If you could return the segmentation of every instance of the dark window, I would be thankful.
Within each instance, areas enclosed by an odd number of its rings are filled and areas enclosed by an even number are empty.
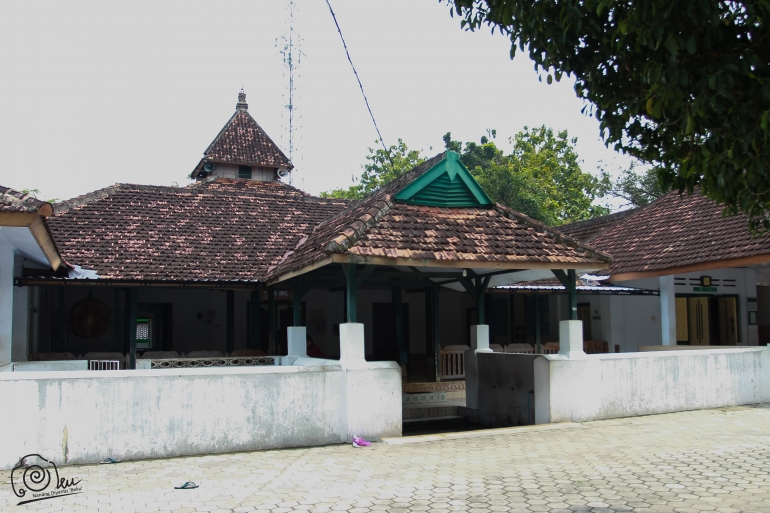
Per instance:
[[[252,167],[250,166],[246,166],[240,165],[239,167],[238,174],[238,178],[252,179]]]

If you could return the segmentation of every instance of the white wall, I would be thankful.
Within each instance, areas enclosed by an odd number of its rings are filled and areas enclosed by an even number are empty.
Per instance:
[[[739,295],[738,307],[740,320],[740,345],[758,345],[758,326],[748,326],[748,297],[757,298],[757,272],[749,268],[732,268],[674,275],[676,295],[693,294],[706,296],[713,295]],[[616,296],[615,299],[621,303],[623,312],[621,317],[613,316],[613,322],[620,322],[624,327],[624,340],[620,351],[637,351],[639,345],[657,345],[662,343],[660,323],[660,298],[642,296],[630,297]],[[659,289],[659,278],[648,278],[644,279],[617,282],[618,285],[652,289]],[[713,286],[717,292],[696,292],[692,289],[699,285],[698,281],[701,276],[710,276],[714,281]],[[655,332],[651,331],[654,325]]]
[[[401,380],[398,365],[389,362],[361,363],[351,368],[341,365],[318,366],[319,361],[304,359],[305,366],[116,371],[18,372],[0,373],[0,411],[12,412],[13,422],[0,422],[0,468],[11,468],[21,455],[38,453],[58,464],[96,463],[108,456],[124,460],[315,445],[349,442],[353,434],[371,438],[401,435]],[[365,397],[366,409],[360,403]]]
[[[713,349],[696,351],[674,351],[622,354],[590,355],[580,359],[568,359],[560,355],[542,355],[535,360],[535,395],[536,423],[581,422],[594,420],[766,402],[770,402],[770,348]]]

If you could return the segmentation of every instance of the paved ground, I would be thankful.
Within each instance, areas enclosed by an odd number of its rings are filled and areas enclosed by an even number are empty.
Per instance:
[[[150,512],[161,511],[355,511],[472,511],[481,512],[514,511],[632,511],[723,512],[754,511],[770,513],[770,406],[731,408],[596,422],[550,429],[517,428],[486,433],[456,433],[441,440],[396,444],[379,443],[365,450],[344,446],[231,454],[62,468],[62,476],[83,478],[84,493],[20,506],[10,491],[10,471],[0,471],[0,511]],[[173,486],[192,479],[201,486],[195,490],[173,490]]]

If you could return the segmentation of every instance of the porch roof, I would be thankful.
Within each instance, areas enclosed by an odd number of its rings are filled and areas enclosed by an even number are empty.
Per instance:
[[[605,295],[647,295],[656,296],[660,294],[658,290],[630,287],[616,286],[608,283],[604,284],[595,282],[591,283],[584,280],[578,280],[576,290],[578,294]],[[563,284],[554,279],[544,280],[506,285],[496,287],[495,290],[507,290],[515,292],[530,293],[567,293],[566,289]]]
[[[296,247],[286,253],[268,268],[267,279],[272,282],[280,281],[330,263],[356,263],[420,268],[427,267],[465,268],[478,270],[523,269],[541,269],[547,273],[536,278],[551,276],[549,269],[603,269],[608,267],[611,257],[563,234],[559,231],[499,204],[486,207],[465,207],[449,208],[401,203],[396,195],[448,157],[445,151],[429,160],[319,225],[308,237],[300,239]]]
[[[52,204],[39,200],[28,194],[9,188],[0,186],[0,244],[8,244],[24,257],[40,265],[48,265],[55,271],[63,264],[62,259],[45,218],[52,214]]]

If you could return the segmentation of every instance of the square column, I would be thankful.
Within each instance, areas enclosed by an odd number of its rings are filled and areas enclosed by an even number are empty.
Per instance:
[[[478,397],[479,391],[477,365],[477,353],[493,353],[489,346],[489,325],[476,325],[471,327],[471,349],[466,351],[464,360],[465,364],[466,398],[466,408],[473,411],[478,410]],[[474,418],[472,413],[471,421]]]
[[[586,355],[583,348],[583,330],[582,321],[576,320],[567,320],[559,322],[559,343],[560,345],[559,354],[566,356],[571,359],[585,357]]]
[[[674,276],[661,276],[659,279],[660,283],[659,290],[660,298],[662,341],[662,345],[666,346],[673,345],[677,345],[676,310],[676,302],[675,293]]]
[[[479,325],[471,326],[471,348],[476,352],[491,352],[489,340],[489,325],[483,324]]]
[[[365,363],[364,325],[361,323],[354,323],[350,322],[340,324],[340,363],[343,367]]]
[[[288,350],[287,352],[288,356],[307,357],[307,342],[306,327],[302,326],[294,326],[292,327],[288,327]]]
[[[14,273],[14,250],[13,246],[5,245],[0,240],[0,363],[8,363],[12,361],[13,312],[13,305],[14,289],[13,285]]]

